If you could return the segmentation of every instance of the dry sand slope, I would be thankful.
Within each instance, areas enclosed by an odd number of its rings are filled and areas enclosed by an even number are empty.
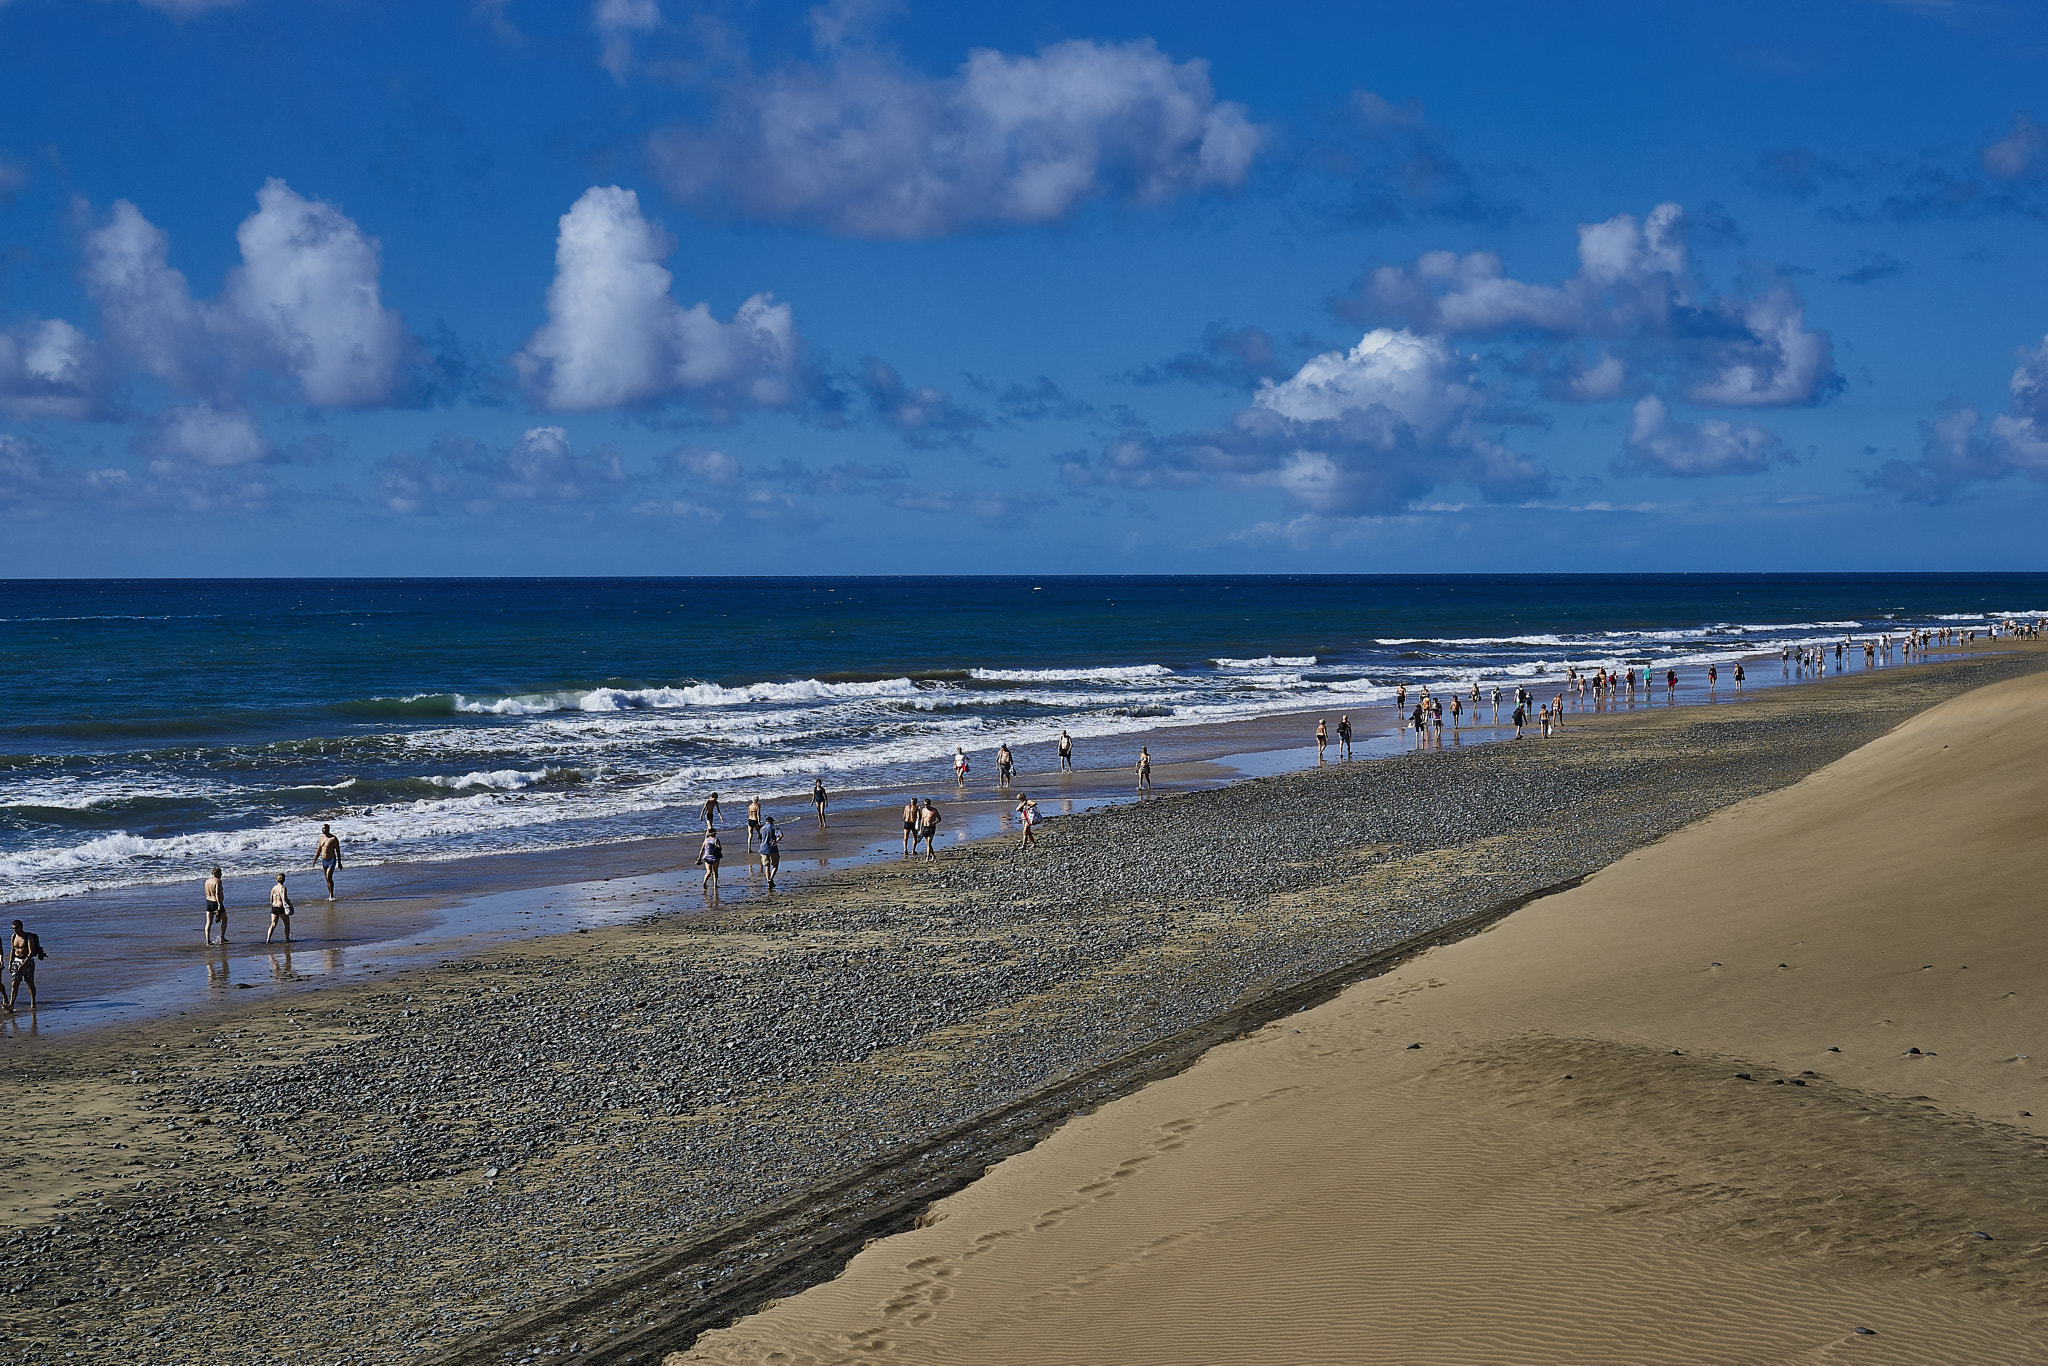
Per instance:
[[[679,1363],[1368,1363],[2048,1362],[2048,872],[2048,675],[2033,675],[1948,701],[1791,788],[1732,807],[1467,940],[1205,1058],[1192,1070],[1078,1121],[934,1210],[930,1227],[872,1245],[840,1278],[703,1339]]]

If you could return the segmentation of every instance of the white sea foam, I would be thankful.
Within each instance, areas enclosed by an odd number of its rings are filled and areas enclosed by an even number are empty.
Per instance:
[[[579,711],[596,713],[658,709],[728,707],[759,703],[782,703],[870,697],[905,697],[915,695],[918,686],[908,678],[834,684],[815,679],[758,683],[734,688],[708,683],[633,689],[603,687],[579,691],[559,691],[476,699],[459,694],[454,696],[454,710],[468,714],[514,716]],[[403,700],[417,701],[433,695],[418,695]]]
[[[582,776],[573,769],[545,768],[537,770],[501,770],[472,772],[458,777],[430,776],[425,780],[436,785],[458,790],[476,788],[516,791],[549,781],[574,780]]]
[[[1066,669],[996,669],[976,668],[970,671],[971,678],[983,681],[1018,682],[1082,682],[1099,681],[1112,682],[1171,676],[1174,671],[1163,665],[1147,664],[1143,665]]]
[[[1209,662],[1223,669],[1288,668],[1307,668],[1317,664],[1317,656],[1278,656],[1268,655],[1258,658],[1216,658]]]

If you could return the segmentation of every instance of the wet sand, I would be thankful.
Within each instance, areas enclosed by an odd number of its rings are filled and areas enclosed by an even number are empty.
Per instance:
[[[668,1364],[1349,1362],[1456,1363],[2038,1362],[2048,1357],[2048,1017],[2048,929],[2042,921],[2048,867],[2048,674],[2034,674],[1949,700],[1794,785],[1718,812],[1465,940],[1208,1056],[1187,1072],[1083,1118],[928,1213],[925,1228],[872,1245],[838,1278],[702,1340]]]
[[[227,871],[232,943],[226,951],[203,944],[198,870],[189,884],[116,889],[81,897],[0,907],[36,928],[57,956],[45,966],[34,1037],[209,1009],[251,992],[264,997],[375,979],[525,939],[704,910],[694,810],[677,810],[674,836],[594,846],[421,863],[350,862],[337,877],[338,902],[328,903],[319,870],[309,867]],[[1019,775],[1008,789],[997,788],[986,752],[964,789],[944,775],[930,787],[911,792],[864,789],[834,793],[827,826],[819,828],[806,801],[769,803],[785,835],[781,887],[792,892],[812,877],[900,855],[899,808],[908,795],[931,796],[945,815],[941,847],[1016,831],[1015,796],[1032,793],[1046,819],[1139,799],[1129,767],[1086,767],[1060,775],[1051,744],[1018,745]],[[1318,717],[1331,723],[1330,761],[1336,762],[1336,709],[1150,732],[1113,746],[1120,760],[1149,744],[1155,760],[1153,797],[1314,767],[1313,729]],[[743,856],[745,795],[729,793],[722,825],[728,858],[720,880],[723,904],[744,905],[767,891],[758,861]],[[1664,693],[1611,709],[1624,716],[1670,705],[1733,704],[1789,682],[1771,660],[1757,660],[1748,689],[1706,689],[1697,677],[1668,699]],[[1353,710],[1359,762],[1407,751],[1413,738],[1396,727],[1390,706]],[[291,945],[267,944],[269,886],[278,871],[286,871],[295,905]],[[1444,731],[1446,747],[1490,743],[1513,735],[1488,718]],[[1081,764],[1100,763],[1108,743],[1090,739],[1076,750]],[[30,1034],[26,1023],[0,1019],[0,1034]],[[1603,713],[1589,701],[1572,719]]]
[[[569,1296],[651,1252],[715,1230],[1045,1086],[1417,935],[1609,864],[1734,802],[1794,783],[1930,705],[2042,662],[2015,655],[1880,672],[1749,697],[1739,708],[1672,707],[1580,721],[1559,741],[1452,748],[1256,779],[1062,816],[1029,854],[1000,841],[956,845],[937,866],[886,861],[820,875],[790,896],[513,942],[361,984],[238,993],[202,1017],[147,1020],[8,1045],[0,1285],[0,1330],[36,1358],[129,1363],[399,1362],[458,1347],[473,1333]],[[585,1325],[598,1343],[637,1327],[630,1310]],[[705,1267],[701,1291],[731,1270]],[[577,1341],[532,1344],[565,1355]]]

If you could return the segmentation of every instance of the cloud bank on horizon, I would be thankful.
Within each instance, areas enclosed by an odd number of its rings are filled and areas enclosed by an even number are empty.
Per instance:
[[[1728,59],[1781,82],[1770,120],[1749,120],[1708,80],[1692,123],[1616,88],[1598,116],[1476,99],[1457,64],[1423,59],[1397,77],[1307,24],[1250,25],[1222,7],[1111,32],[1094,10],[1052,11],[1025,36],[1004,17],[849,0],[797,9],[600,0],[570,12],[517,0],[311,13],[265,0],[0,0],[0,377],[0,511],[54,564],[70,530],[134,529],[109,568],[177,568],[175,528],[199,521],[343,518],[364,567],[511,564],[502,531],[548,525],[559,565],[712,567],[726,554],[783,546],[796,568],[894,568],[919,546],[960,554],[1049,546],[1067,567],[1505,565],[1592,538],[1646,567],[1713,567],[1804,544],[1847,551],[1854,526],[1944,528],[1930,547],[1983,557],[1968,519],[2038,514],[2048,477],[2048,290],[2009,270],[2048,220],[2048,129],[1969,63],[2023,20],[1853,4],[1870,33],[1817,75],[1825,27],[1755,8],[1775,47]],[[1905,59],[1936,87],[1976,93],[1973,113],[1858,129],[1834,97]],[[1577,21],[1497,7],[1498,41],[1576,52]],[[150,116],[79,93],[94,64],[135,70]],[[1582,54],[1588,68],[1673,36],[1653,15]],[[321,51],[258,71],[254,51]],[[385,55],[393,39],[423,57],[401,73]],[[295,117],[250,121],[282,99]]]

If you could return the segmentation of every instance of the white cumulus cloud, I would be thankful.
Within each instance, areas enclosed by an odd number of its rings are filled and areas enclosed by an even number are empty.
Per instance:
[[[1822,401],[1839,387],[1829,334],[1807,326],[1803,300],[1789,280],[1773,275],[1721,294],[1705,289],[1687,243],[1688,217],[1680,204],[1666,202],[1640,218],[1626,213],[1578,226],[1578,272],[1555,285],[1512,279],[1496,253],[1429,251],[1408,264],[1377,267],[1335,307],[1346,317],[1439,335],[1530,338],[1539,351],[1537,367],[1553,373],[1552,397],[1596,402],[1657,386],[1697,404],[1728,407],[1802,406]],[[1579,368],[1544,348],[1599,346],[1599,360]]]
[[[592,24],[601,44],[599,65],[623,82],[633,67],[633,40],[655,32],[661,25],[661,16],[657,0],[595,0],[592,9]]]
[[[272,449],[250,413],[240,407],[201,403],[168,409],[158,414],[140,446],[158,466],[181,463],[223,467],[249,464],[266,458]]]
[[[587,515],[613,504],[631,489],[633,481],[616,449],[607,443],[586,454],[577,454],[565,428],[555,425],[530,427],[507,448],[497,448],[452,432],[439,433],[424,454],[398,452],[377,466],[384,505],[399,514],[467,513],[478,516],[512,512],[546,517],[577,510]]]
[[[32,319],[0,333],[0,412],[19,420],[84,420],[95,412],[101,372],[94,344],[76,327],[60,319]]]
[[[100,310],[108,339],[138,366],[178,390],[218,394],[233,391],[244,371],[263,369],[296,380],[303,401],[320,406],[362,408],[390,402],[397,396],[411,340],[401,316],[381,303],[379,244],[333,206],[301,196],[274,177],[258,191],[258,210],[236,232],[243,264],[230,272],[218,300],[194,300],[185,276],[170,265],[168,237],[127,200],[116,201],[105,223],[87,234],[83,282]]]
[[[674,277],[662,263],[674,252],[674,240],[643,215],[635,192],[614,186],[589,188],[560,220],[554,280],[546,296],[548,319],[513,359],[528,390],[548,408],[567,411],[642,405],[683,394],[720,407],[784,407],[794,400],[801,368],[801,345],[791,308],[762,292],[747,299],[729,321],[718,321],[703,302],[684,308],[670,293]]]
[[[1921,423],[1922,452],[1916,461],[1889,460],[1865,481],[1917,502],[1940,503],[1972,484],[1995,482],[2014,474],[2048,483],[2048,336],[2038,346],[2023,351],[2010,380],[2008,409],[1986,421],[1978,406],[1950,401],[1933,421]]]
[[[1616,465],[1620,473],[1638,472],[1679,477],[1691,477],[1762,473],[1774,462],[1790,459],[1777,435],[1759,424],[1707,419],[1696,424],[1673,421],[1666,403],[1655,395],[1646,395],[1636,403],[1623,457]]]
[[[1249,406],[1218,428],[1161,439],[1125,431],[1095,460],[1068,459],[1062,473],[1068,483],[1083,487],[1175,488],[1223,475],[1278,486],[1313,513],[1346,516],[1396,511],[1441,486],[1464,483],[1494,502],[1540,496],[1555,486],[1553,474],[1489,436],[1485,395],[1475,380],[1476,361],[1439,337],[1397,329],[1375,329],[1351,349],[1315,355],[1290,378],[1263,383]]]
[[[708,121],[662,130],[650,142],[655,164],[670,192],[708,216],[803,224],[853,236],[888,239],[927,238],[970,230],[1053,222],[1096,199],[1156,205],[1186,194],[1233,191],[1242,185],[1266,136],[1239,103],[1216,100],[1205,61],[1174,62],[1147,39],[1115,44],[1073,39],[1026,56],[975,49],[954,75],[933,79],[870,47],[830,47],[818,64],[794,63],[764,74],[747,73],[726,83]]]

